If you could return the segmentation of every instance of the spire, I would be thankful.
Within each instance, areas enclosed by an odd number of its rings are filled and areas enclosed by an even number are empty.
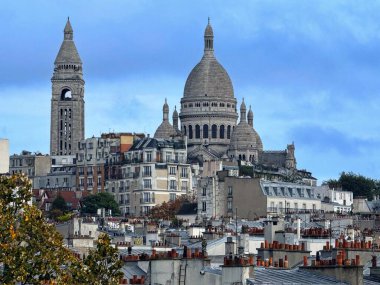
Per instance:
[[[245,122],[246,120],[246,106],[244,101],[244,97],[240,107],[240,114],[241,114],[240,118],[240,122]]]
[[[173,118],[172,116],[173,120],[173,126],[175,130],[178,130],[178,113],[176,109],[176,105],[173,113]]]
[[[69,17],[68,17],[66,25],[64,29],[64,40],[73,40],[73,31],[70,21]]]
[[[214,39],[213,31],[212,27],[210,23],[210,18],[208,18],[208,23],[205,30],[204,37],[204,50],[205,54],[209,54],[212,55],[213,53],[213,37]]]
[[[73,40],[73,29],[70,22],[70,20],[68,17],[64,30],[64,39],[62,43],[59,51],[55,61],[55,65],[62,65],[65,67],[64,65],[70,65],[70,67],[74,66],[75,64],[77,67],[82,64],[81,60]],[[67,68],[64,69],[67,70]]]
[[[163,121],[168,121],[169,115],[169,107],[167,103],[167,99],[165,97],[165,102],[163,106]]]
[[[251,109],[251,105],[249,106],[248,117],[248,124],[253,127],[253,113]]]

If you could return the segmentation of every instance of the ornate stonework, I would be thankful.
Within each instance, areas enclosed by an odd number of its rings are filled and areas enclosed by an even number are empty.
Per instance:
[[[217,60],[214,55],[213,31],[209,22],[204,33],[204,54],[201,60],[193,69],[190,73],[187,79],[184,90],[184,95],[181,101],[181,108],[179,116],[181,123],[181,132],[188,137],[188,148],[190,159],[208,152],[211,157],[216,157],[221,158],[226,152],[230,142],[232,131],[235,126],[238,115],[236,111],[236,99],[234,95],[232,83],[228,74],[221,64]]]
[[[50,155],[75,155],[78,149],[78,142],[84,139],[84,83],[82,69],[82,62],[76,48],[73,38],[73,30],[68,19],[64,31],[64,38],[54,64],[55,64],[53,76],[51,80],[52,84],[51,114],[50,147]]]

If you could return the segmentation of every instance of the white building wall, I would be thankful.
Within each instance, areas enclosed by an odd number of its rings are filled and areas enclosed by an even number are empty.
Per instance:
[[[0,137],[0,174],[9,172],[9,143],[8,139],[1,139]]]

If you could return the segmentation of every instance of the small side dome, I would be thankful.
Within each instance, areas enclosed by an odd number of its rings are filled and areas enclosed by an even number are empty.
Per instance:
[[[251,109],[251,107],[250,105],[247,117],[248,119],[248,123],[252,128],[253,126],[253,113]]]
[[[170,139],[171,137],[176,136],[177,133],[173,127],[169,122],[169,117],[168,119],[169,113],[169,107],[167,103],[167,99],[165,97],[165,102],[163,106],[163,120],[159,127],[157,129],[154,135],[154,138],[159,139]]]
[[[157,139],[169,139],[177,135],[177,133],[174,129],[172,125],[167,121],[163,121],[157,129],[154,135],[154,138]]]
[[[173,112],[173,118],[178,118],[178,113],[176,109],[176,105],[175,108]]]

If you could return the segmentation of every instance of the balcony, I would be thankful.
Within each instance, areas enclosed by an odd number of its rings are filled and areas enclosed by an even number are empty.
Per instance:
[[[155,202],[155,198],[140,198],[140,204],[154,204]]]

